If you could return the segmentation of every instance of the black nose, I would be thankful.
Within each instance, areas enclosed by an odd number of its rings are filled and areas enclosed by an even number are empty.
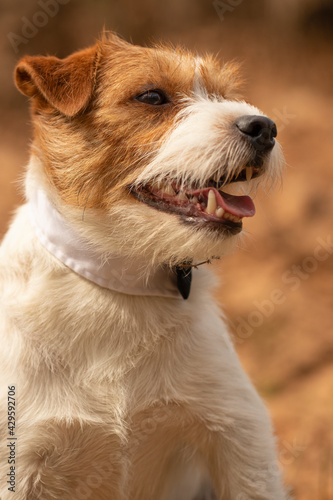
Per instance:
[[[263,116],[251,115],[245,115],[237,119],[235,123],[237,127],[242,133],[256,149],[258,151],[265,152],[269,150],[273,147],[275,142],[275,138],[277,134],[277,129],[275,124],[272,120],[267,117]]]

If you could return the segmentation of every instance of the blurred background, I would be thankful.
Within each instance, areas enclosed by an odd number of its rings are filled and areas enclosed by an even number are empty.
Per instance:
[[[282,189],[257,196],[257,216],[246,222],[247,235],[237,253],[214,265],[221,276],[221,287],[216,293],[230,321],[230,326],[242,363],[265,400],[273,419],[279,446],[279,461],[292,492],[298,500],[333,500],[333,174],[333,91],[333,0],[140,0],[2,0],[0,5],[1,21],[0,54],[1,61],[0,84],[0,236],[6,231],[13,210],[21,201],[18,182],[28,158],[31,135],[27,100],[14,87],[12,76],[16,61],[25,54],[51,54],[61,57],[93,43],[103,27],[117,32],[130,41],[141,44],[164,40],[183,45],[199,53],[218,52],[222,61],[236,59],[242,63],[245,98],[260,108],[277,123],[279,139],[283,146],[287,164]]]

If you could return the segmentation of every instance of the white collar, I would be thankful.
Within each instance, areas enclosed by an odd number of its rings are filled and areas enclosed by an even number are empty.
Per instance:
[[[38,189],[30,199],[29,204],[30,218],[38,238],[47,250],[69,268],[81,276],[100,286],[114,291],[132,295],[169,297],[183,299],[177,288],[177,279],[175,273],[167,267],[160,266],[146,278],[143,274],[138,273],[140,266],[137,260],[133,261],[120,257],[109,257],[105,260],[105,255],[91,248],[89,242],[82,239],[63,217],[49,199],[43,190]]]

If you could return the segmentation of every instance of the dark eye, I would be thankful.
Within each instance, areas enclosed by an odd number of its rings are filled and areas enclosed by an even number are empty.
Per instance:
[[[166,103],[169,102],[167,97],[163,91],[153,89],[155,90],[149,90],[135,97],[136,100],[142,103],[156,106],[157,105],[161,105]]]

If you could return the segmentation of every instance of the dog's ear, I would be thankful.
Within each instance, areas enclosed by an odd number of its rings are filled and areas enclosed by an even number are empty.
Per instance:
[[[32,98],[38,103],[47,101],[47,103],[65,115],[70,117],[74,116],[86,108],[92,96],[95,84],[97,67],[99,55],[99,48],[97,43],[97,45],[75,53],[64,59],[59,59],[55,57],[33,56],[26,56],[19,62],[15,70],[15,81],[16,85],[21,92],[27,96]]]

